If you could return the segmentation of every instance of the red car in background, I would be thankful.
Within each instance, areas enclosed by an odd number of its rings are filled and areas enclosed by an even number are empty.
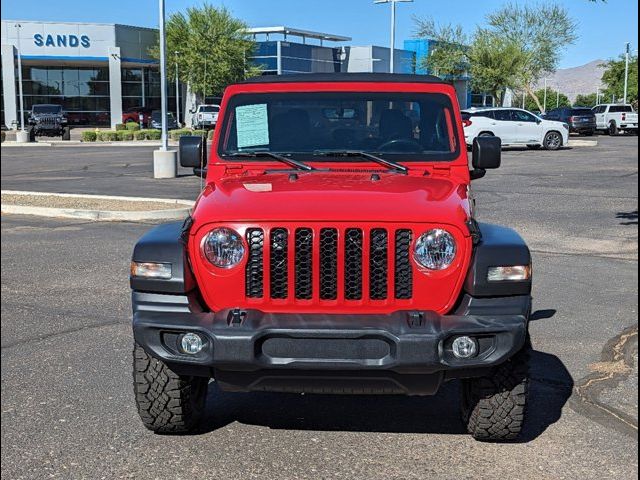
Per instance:
[[[130,122],[140,123],[142,116],[142,123],[144,128],[148,127],[151,117],[152,109],[145,107],[139,106],[130,108],[124,111],[122,117],[122,123],[126,124]]]

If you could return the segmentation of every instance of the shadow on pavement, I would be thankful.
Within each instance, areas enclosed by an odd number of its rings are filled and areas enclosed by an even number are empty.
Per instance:
[[[628,220],[620,223],[620,225],[627,226],[638,225],[638,210],[631,212],[619,212],[615,215],[617,219]]]
[[[207,416],[200,433],[206,433],[216,430],[234,422],[250,425],[289,430],[445,434],[454,435],[467,434],[459,416],[459,382],[453,382],[443,385],[439,393],[432,397],[308,395],[265,393],[229,393],[221,391],[213,381],[209,386],[207,402]],[[531,368],[532,376],[528,417],[520,443],[526,443],[538,437],[551,425],[561,419],[562,409],[572,393],[573,380],[562,362],[553,355],[534,350]]]

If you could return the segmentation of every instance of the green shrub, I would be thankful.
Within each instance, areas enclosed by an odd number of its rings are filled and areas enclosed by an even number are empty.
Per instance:
[[[99,141],[111,142],[119,140],[117,131],[103,131],[98,134]]]
[[[97,136],[98,136],[97,132],[92,130],[87,130],[82,132],[82,135],[81,140],[84,142],[94,142],[97,140]]]
[[[178,130],[173,130],[169,132],[170,139],[173,140],[178,140],[180,136],[191,135],[191,129],[176,129]]]
[[[146,138],[150,140],[160,140],[162,134],[160,130],[159,130],[152,129],[147,131]]]
[[[127,128],[125,124],[120,123],[115,125],[115,130],[118,131],[126,130],[126,128]]]
[[[122,131],[118,131],[117,133],[117,137],[119,141],[132,141],[134,138],[134,134],[132,131],[124,130]]]
[[[207,136],[207,131],[205,130],[193,130],[189,135],[205,137]]]
[[[135,141],[136,140],[146,140],[148,131],[146,130],[140,130],[133,132]]]
[[[139,131],[140,129],[140,125],[137,123],[133,122],[129,122],[127,123],[126,124],[126,129],[130,131]]]

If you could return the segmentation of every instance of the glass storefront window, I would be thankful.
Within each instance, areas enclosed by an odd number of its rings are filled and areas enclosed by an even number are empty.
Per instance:
[[[110,121],[110,107],[108,75],[108,67],[40,67],[25,65],[23,69],[23,85],[25,110],[30,110],[33,104],[53,104],[62,105],[67,113],[70,124],[77,125],[108,125]],[[16,81],[16,93],[20,91]]]

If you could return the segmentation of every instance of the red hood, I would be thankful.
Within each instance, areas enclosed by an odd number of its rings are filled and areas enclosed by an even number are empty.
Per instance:
[[[407,176],[396,174],[378,174],[379,180],[372,179],[372,173],[315,172],[298,174],[297,179],[292,179],[289,174],[280,173],[222,178],[214,185],[207,186],[197,204],[193,214],[196,227],[213,222],[308,221],[346,222],[353,221],[392,222],[422,222],[463,225],[468,220],[469,204],[466,185],[444,176]]]

